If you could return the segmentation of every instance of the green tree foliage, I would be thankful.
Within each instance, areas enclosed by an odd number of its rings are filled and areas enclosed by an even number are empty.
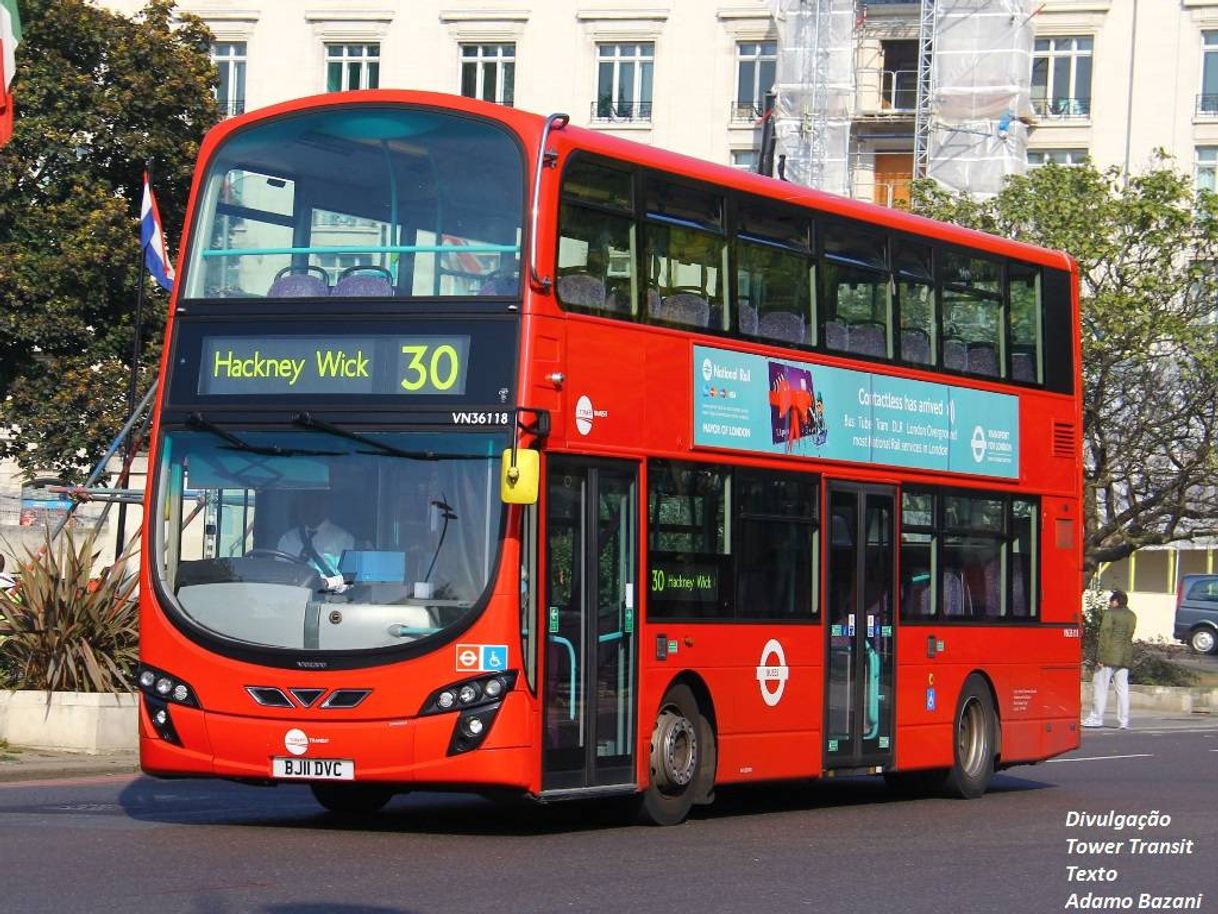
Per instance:
[[[144,164],[151,161],[159,206],[173,256],[184,212],[194,162],[203,133],[220,118],[212,90],[216,72],[209,59],[210,33],[197,17],[176,16],[172,0],[152,0],[137,19],[124,18],[84,0],[22,0],[24,39],[20,46],[14,88],[17,114],[12,142],[0,152],[0,430],[0,456],[14,457],[27,472],[53,469],[72,479],[99,456],[124,422],[137,281],[145,281],[141,393],[156,367],[167,297],[146,275],[140,262],[138,222]]]
[[[1198,191],[1162,154],[1152,169],[1125,180],[1118,170],[1049,165],[1010,179],[1000,195],[981,201],[950,195],[929,182],[917,182],[914,193],[914,212],[1038,245],[1064,250],[1076,259],[1080,270],[1084,414],[1083,436],[1086,567],[1124,558],[1140,547],[1218,534],[1218,450],[1218,351],[1213,320],[1218,301],[1218,196]]]

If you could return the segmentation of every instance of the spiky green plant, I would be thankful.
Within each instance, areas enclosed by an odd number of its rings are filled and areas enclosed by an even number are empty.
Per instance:
[[[80,535],[67,530],[54,545],[48,537],[41,548],[27,551],[18,589],[12,594],[0,593],[0,647],[10,679],[9,688],[55,691],[109,692],[129,690],[138,650],[137,603],[135,596],[138,580],[130,552],[96,574],[93,570],[102,551],[95,531]]]

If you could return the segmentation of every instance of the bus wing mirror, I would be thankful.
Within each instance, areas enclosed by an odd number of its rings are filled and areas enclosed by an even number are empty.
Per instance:
[[[523,448],[509,448],[503,452],[501,464],[501,499],[504,504],[534,505],[538,499],[540,475],[540,451]]]

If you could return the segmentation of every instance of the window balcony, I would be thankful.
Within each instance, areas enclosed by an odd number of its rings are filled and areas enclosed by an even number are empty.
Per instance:
[[[1197,98],[1196,114],[1201,117],[1214,118],[1218,118],[1218,94],[1199,94]]]
[[[1048,98],[1032,98],[1033,110],[1037,116],[1049,119],[1088,119],[1090,115],[1090,98],[1068,98],[1064,97]]]
[[[764,108],[759,104],[751,100],[732,101],[730,113],[731,121],[738,124],[748,123],[753,124],[760,120],[765,113]]]
[[[882,72],[881,97],[881,110],[893,112],[912,112],[916,109],[917,97],[917,70],[904,70],[890,71],[886,70]]]
[[[614,102],[608,99],[601,99],[592,103],[591,108],[591,118],[597,122],[631,123],[650,122],[652,115],[652,102]]]
[[[222,117],[226,118],[231,117],[245,113],[245,102],[244,98],[235,98],[237,99],[219,100],[218,104]]]

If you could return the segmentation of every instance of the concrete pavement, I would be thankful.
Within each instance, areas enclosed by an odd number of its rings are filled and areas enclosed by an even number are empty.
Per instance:
[[[94,754],[67,752],[6,746],[0,749],[0,782],[54,780],[110,774],[129,774],[139,772],[138,751],[124,750]]]

